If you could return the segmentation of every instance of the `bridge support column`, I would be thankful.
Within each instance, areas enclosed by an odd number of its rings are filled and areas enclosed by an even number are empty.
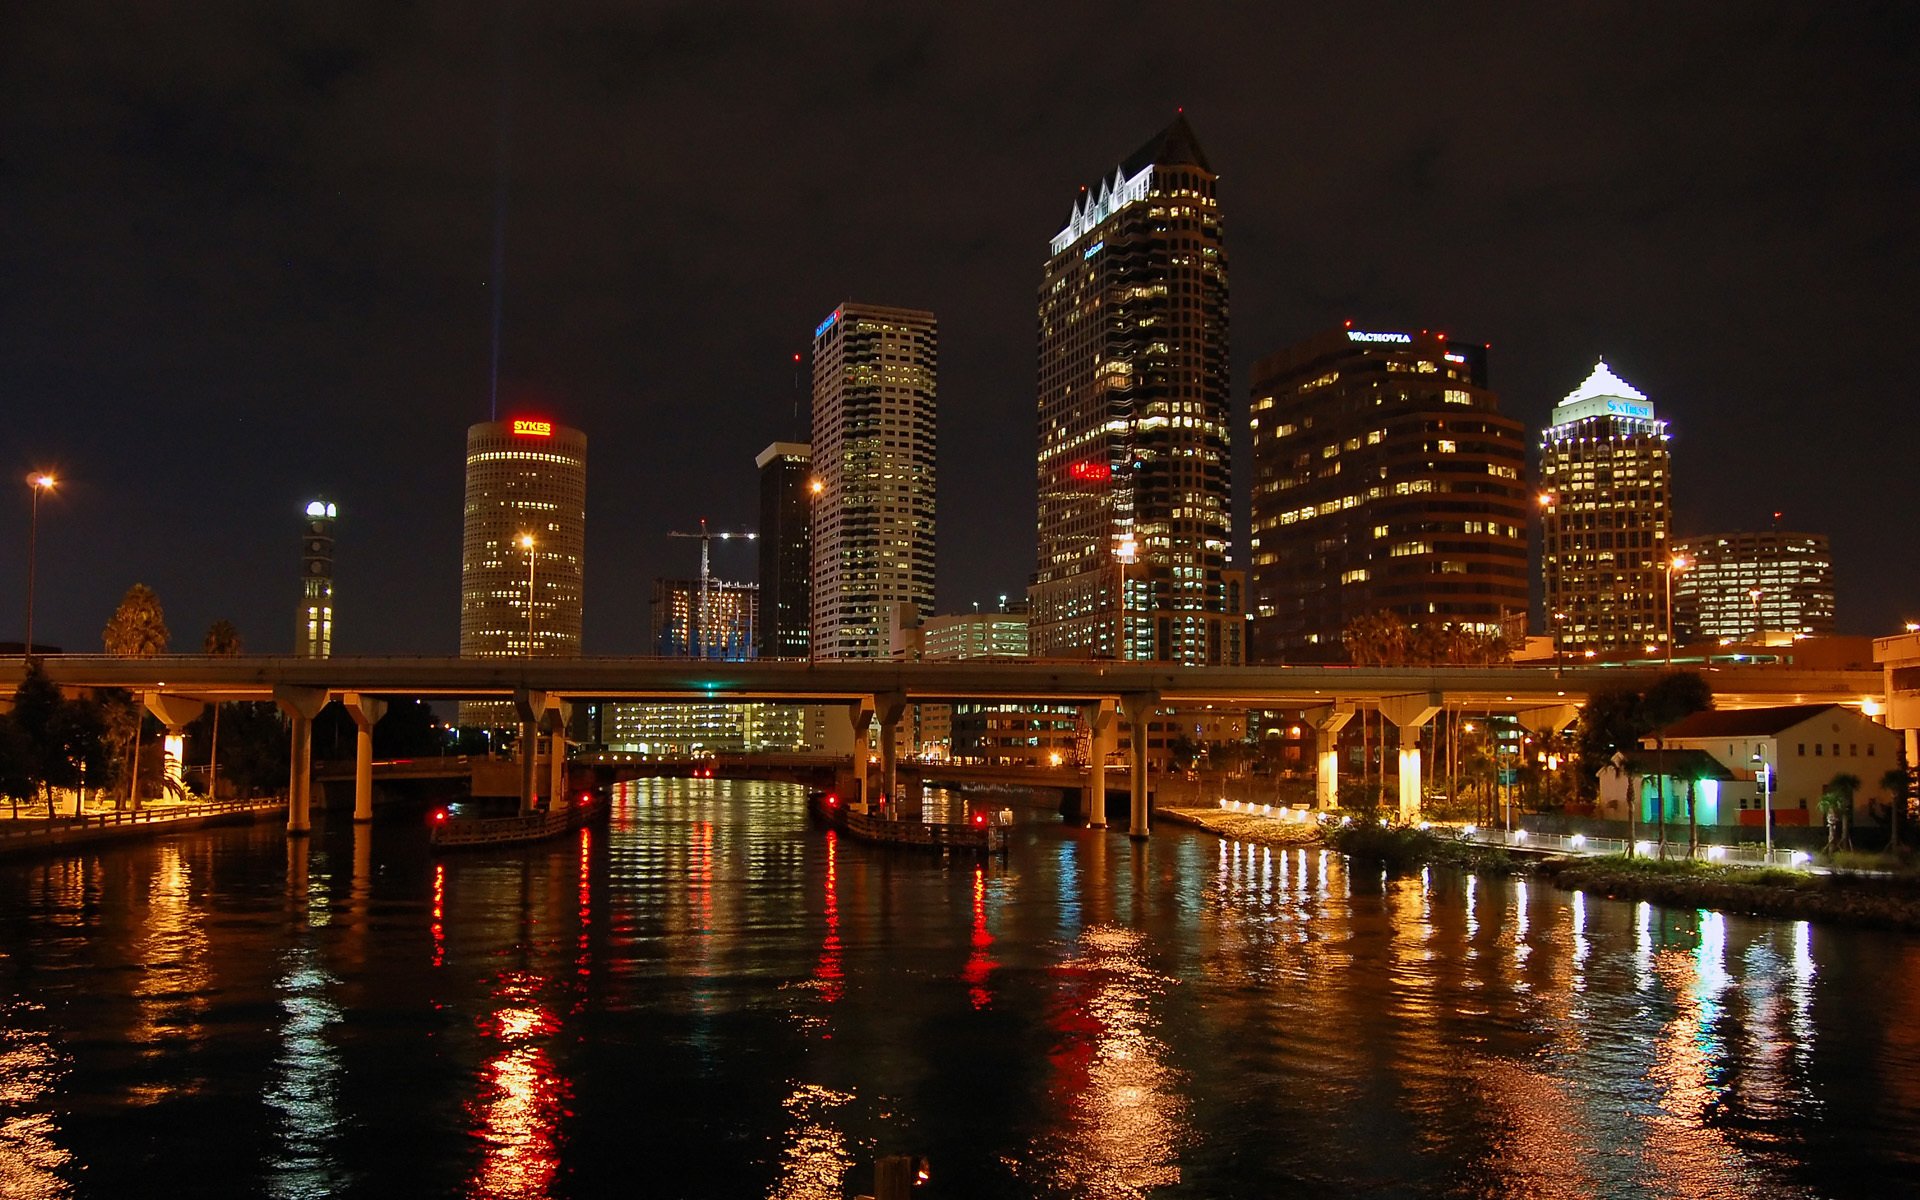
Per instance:
[[[538,780],[537,763],[539,746],[540,724],[549,710],[557,704],[556,699],[546,692],[521,689],[514,694],[514,703],[519,724],[518,741],[520,760],[519,814],[523,816],[531,815],[536,809],[538,797]]]
[[[310,810],[312,774],[311,756],[313,720],[330,699],[329,693],[322,689],[279,686],[274,688],[274,700],[289,718],[292,729],[288,799],[287,833],[291,836],[304,836],[311,831]]]
[[[867,768],[867,736],[875,715],[875,703],[871,697],[863,697],[849,707],[848,714],[852,732],[850,807],[863,814],[869,811]]]
[[[1147,840],[1150,831],[1148,761],[1150,719],[1158,704],[1158,696],[1153,693],[1137,693],[1121,697],[1121,709],[1130,728],[1130,814],[1129,837],[1137,842]]]
[[[1112,700],[1103,700],[1099,704],[1086,706],[1080,711],[1089,728],[1088,743],[1089,768],[1086,789],[1083,795],[1083,817],[1088,828],[1104,829],[1106,825],[1106,763],[1117,734],[1115,721],[1116,705]]]
[[[1336,702],[1307,711],[1306,718],[1316,729],[1316,807],[1322,811],[1338,807],[1338,748],[1339,734],[1356,713],[1351,703]]]
[[[1399,815],[1402,820],[1411,820],[1418,814],[1422,798],[1422,766],[1420,744],[1421,729],[1441,710],[1443,698],[1438,692],[1385,697],[1380,701],[1380,712],[1399,729],[1398,778],[1398,797]]]
[[[894,693],[875,697],[876,712],[881,724],[880,737],[882,775],[881,793],[887,801],[891,815],[903,818],[916,818],[921,815],[917,788],[912,804],[904,803],[897,790],[897,743],[899,728],[906,706],[905,695]]]
[[[372,778],[373,750],[372,729],[385,713],[387,702],[355,693],[346,693],[341,698],[341,702],[354,723],[356,730],[355,789],[354,822],[359,823],[371,822],[373,818],[373,787]]]
[[[158,692],[146,692],[143,698],[146,709],[162,722],[166,730],[162,744],[167,757],[163,765],[164,778],[184,790],[184,782],[181,774],[184,766],[184,728],[201,714],[205,707],[204,702]]]
[[[547,731],[549,760],[549,810],[566,801],[566,731],[570,718],[570,706],[564,703],[556,703],[546,711],[543,720]]]

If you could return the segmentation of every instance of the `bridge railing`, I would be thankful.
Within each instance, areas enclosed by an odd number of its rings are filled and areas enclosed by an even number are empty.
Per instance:
[[[1467,826],[1460,835],[1481,844],[1507,847],[1512,849],[1596,856],[1626,855],[1629,845],[1628,839],[1577,834],[1552,834],[1521,830],[1485,829]],[[1701,861],[1720,865],[1767,866],[1803,868],[1811,864],[1811,855],[1802,850],[1775,849],[1769,856],[1762,843],[1739,843],[1731,845],[1701,844],[1697,857]],[[1636,857],[1683,860],[1689,857],[1685,841],[1668,840],[1663,852],[1658,840],[1640,838],[1631,842]]]
[[[0,823],[0,839],[28,839],[55,831],[68,832],[78,830],[166,823],[186,819],[244,812],[254,812],[283,807],[286,802],[284,797],[277,798],[207,802],[72,816],[38,817],[22,817]]]

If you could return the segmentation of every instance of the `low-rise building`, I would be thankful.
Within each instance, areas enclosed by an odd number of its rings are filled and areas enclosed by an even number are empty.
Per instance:
[[[1667,787],[1669,820],[1686,820],[1685,796],[1690,780],[1694,781],[1695,819],[1703,825],[1763,826],[1769,776],[1775,826],[1822,825],[1819,801],[1837,775],[1859,780],[1854,796],[1854,824],[1878,823],[1892,795],[1883,780],[1887,772],[1900,766],[1900,735],[1850,707],[1833,703],[1698,712],[1645,739],[1646,750],[1633,757],[1649,779],[1658,771],[1678,783]],[[1716,780],[1712,771],[1684,772],[1676,767],[1689,752],[1707,755],[1732,777]],[[1645,767],[1655,749],[1676,757],[1675,763]],[[1657,815],[1647,799],[1647,787],[1642,786],[1643,820]]]

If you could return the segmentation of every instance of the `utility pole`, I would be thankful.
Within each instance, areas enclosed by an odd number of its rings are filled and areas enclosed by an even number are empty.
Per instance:
[[[667,536],[671,538],[698,539],[701,543],[701,552],[698,599],[693,615],[689,643],[692,658],[705,658],[704,643],[709,613],[710,566],[711,544],[714,539],[728,540],[738,538],[751,541],[759,537],[756,531],[709,531],[706,518],[701,518],[699,532],[670,531]]]

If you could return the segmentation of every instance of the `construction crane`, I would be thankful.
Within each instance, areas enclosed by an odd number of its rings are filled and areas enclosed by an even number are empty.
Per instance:
[[[709,531],[706,518],[701,518],[699,532],[670,531],[667,536],[671,538],[698,539],[701,543],[701,553],[698,602],[694,613],[689,642],[692,657],[706,658],[703,640],[706,629],[709,606],[710,566],[711,542],[717,538],[724,541],[737,538],[750,541],[758,539],[756,531]]]

